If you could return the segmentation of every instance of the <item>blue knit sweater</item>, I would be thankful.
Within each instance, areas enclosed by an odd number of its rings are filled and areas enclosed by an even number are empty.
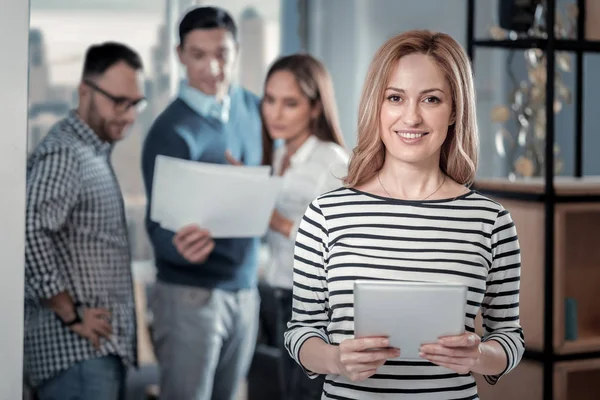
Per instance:
[[[157,118],[151,128],[144,142],[142,157],[142,169],[148,203],[146,215],[146,228],[154,249],[156,264],[158,271],[157,279],[162,282],[228,290],[235,290],[253,287],[256,283],[259,238],[249,238],[215,239],[215,248],[205,263],[198,265],[190,263],[180,255],[172,242],[174,233],[164,229],[149,218],[154,168],[156,156],[160,154],[182,159],[223,164],[227,163],[224,155],[226,150],[230,150],[234,156],[248,165],[259,165],[262,157],[261,131],[259,107],[259,99],[253,94],[240,87],[232,87],[229,94],[231,100],[228,122],[223,122],[200,114],[197,107],[192,107],[180,98],[175,99]]]

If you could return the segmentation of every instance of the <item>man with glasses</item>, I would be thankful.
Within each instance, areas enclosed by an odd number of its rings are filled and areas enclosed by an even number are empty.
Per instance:
[[[34,151],[28,161],[26,220],[25,278],[26,310],[24,361],[30,384],[36,388],[39,400],[60,399],[118,400],[123,398],[126,368],[137,364],[135,313],[128,235],[122,194],[111,164],[110,156],[115,143],[123,139],[145,101],[142,91],[142,65],[139,55],[125,45],[111,42],[89,47],[85,57],[82,80],[78,88],[79,106],[57,123]]]

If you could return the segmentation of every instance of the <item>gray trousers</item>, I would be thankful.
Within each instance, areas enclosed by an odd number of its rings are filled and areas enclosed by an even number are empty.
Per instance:
[[[157,282],[150,303],[153,314],[152,338],[159,365],[160,377],[160,400],[232,400],[236,398],[240,383],[246,376],[254,351],[256,340],[260,299],[256,289],[241,290],[236,292],[176,285]]]

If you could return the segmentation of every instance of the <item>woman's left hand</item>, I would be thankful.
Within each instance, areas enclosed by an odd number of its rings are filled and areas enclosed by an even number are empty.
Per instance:
[[[225,158],[229,164],[237,166],[243,166],[244,164],[233,156],[230,150],[226,150],[225,153]]]
[[[467,332],[461,335],[444,337],[439,339],[437,343],[422,345],[420,351],[420,356],[435,364],[452,370],[460,374],[468,374],[479,361],[481,354],[481,338],[475,333]]]
[[[270,222],[270,228],[286,237],[290,236],[293,226],[293,222],[282,215],[279,211],[275,209],[272,214]]]

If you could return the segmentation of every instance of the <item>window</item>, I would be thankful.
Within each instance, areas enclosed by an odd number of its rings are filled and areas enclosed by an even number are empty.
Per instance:
[[[31,0],[30,51],[29,121],[28,149],[33,150],[53,124],[65,116],[67,111],[77,105],[77,90],[85,51],[90,44],[111,40],[123,42],[136,50],[142,56],[146,77],[145,92],[150,104],[140,116],[126,139],[118,143],[113,154],[113,163],[124,195],[134,261],[148,261],[152,259],[152,252],[145,230],[144,219],[146,203],[142,178],[140,154],[144,136],[154,119],[167,104],[175,93],[183,71],[179,68],[175,52],[177,23],[183,12],[192,6],[204,2],[189,0],[81,0],[75,3],[69,0]],[[242,51],[238,65],[244,65],[238,71],[238,81],[255,92],[260,93],[266,69],[279,52],[279,16],[280,0],[220,0],[219,5],[230,12],[238,24]]]

